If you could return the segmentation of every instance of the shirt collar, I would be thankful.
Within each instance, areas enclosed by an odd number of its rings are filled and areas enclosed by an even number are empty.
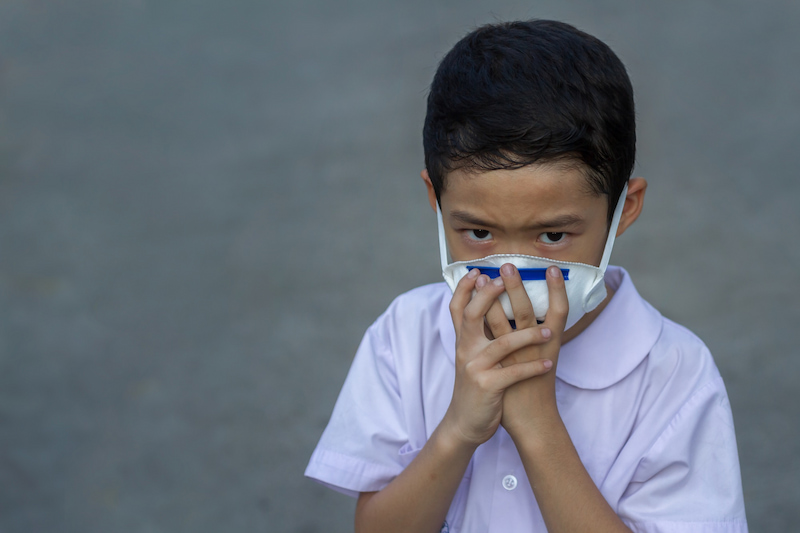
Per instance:
[[[605,309],[598,316],[579,336],[562,346],[557,367],[557,377],[569,384],[582,389],[604,389],[623,379],[639,365],[649,353],[660,335],[662,326],[662,318],[660,313],[639,296],[627,272],[621,267],[609,266],[605,275],[605,281],[615,292]],[[450,361],[455,361],[455,333],[448,308],[449,298],[445,298],[441,307],[439,320],[441,341]]]

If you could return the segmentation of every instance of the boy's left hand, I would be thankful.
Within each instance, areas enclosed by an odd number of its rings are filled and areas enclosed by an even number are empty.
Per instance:
[[[549,293],[549,307],[544,323],[537,324],[536,316],[517,269],[511,263],[501,266],[500,272],[513,309],[516,329],[539,328],[543,337],[549,337],[548,341],[542,344],[526,347],[509,355],[501,364],[505,365],[539,359],[548,359],[553,362],[553,369],[546,374],[525,380],[508,388],[504,394],[502,424],[513,438],[523,432],[532,431],[532,435],[540,434],[541,424],[558,415],[555,397],[555,371],[569,307],[564,280],[560,270],[555,265],[548,268],[546,279]],[[497,300],[486,315],[487,325],[495,338],[513,331],[500,304]]]

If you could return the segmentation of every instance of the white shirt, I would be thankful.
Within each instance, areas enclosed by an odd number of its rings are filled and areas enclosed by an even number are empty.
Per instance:
[[[634,532],[747,532],[733,420],[725,387],[707,347],[689,331],[665,318],[639,296],[624,269],[611,266],[606,273],[606,283],[617,292],[589,328],[561,348],[557,369],[556,395],[559,412],[586,470],[614,510]],[[365,333],[328,425],[311,458],[305,475],[349,495],[382,489],[412,461],[442,419],[451,401],[454,379],[455,335],[448,308],[452,294],[444,283],[423,286],[398,297]],[[547,531],[515,445],[502,426],[494,436],[476,450],[452,503],[442,530],[452,533]]]

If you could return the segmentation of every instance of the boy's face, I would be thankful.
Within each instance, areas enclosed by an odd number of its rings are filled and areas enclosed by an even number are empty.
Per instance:
[[[453,261],[476,259],[494,254],[523,254],[599,266],[608,234],[607,216],[608,204],[606,195],[598,195],[590,190],[580,166],[552,163],[530,165],[512,170],[496,170],[476,173],[462,170],[453,171],[447,175],[445,189],[441,195],[442,217],[449,249]],[[429,184],[429,195],[435,203],[435,196]]]

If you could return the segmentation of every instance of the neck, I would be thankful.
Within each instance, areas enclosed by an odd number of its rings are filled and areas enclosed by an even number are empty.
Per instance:
[[[615,292],[613,289],[606,284],[607,296],[595,309],[585,315],[569,329],[565,331],[562,337],[561,344],[564,345],[576,337],[591,325],[591,324],[600,314],[610,301]]]

